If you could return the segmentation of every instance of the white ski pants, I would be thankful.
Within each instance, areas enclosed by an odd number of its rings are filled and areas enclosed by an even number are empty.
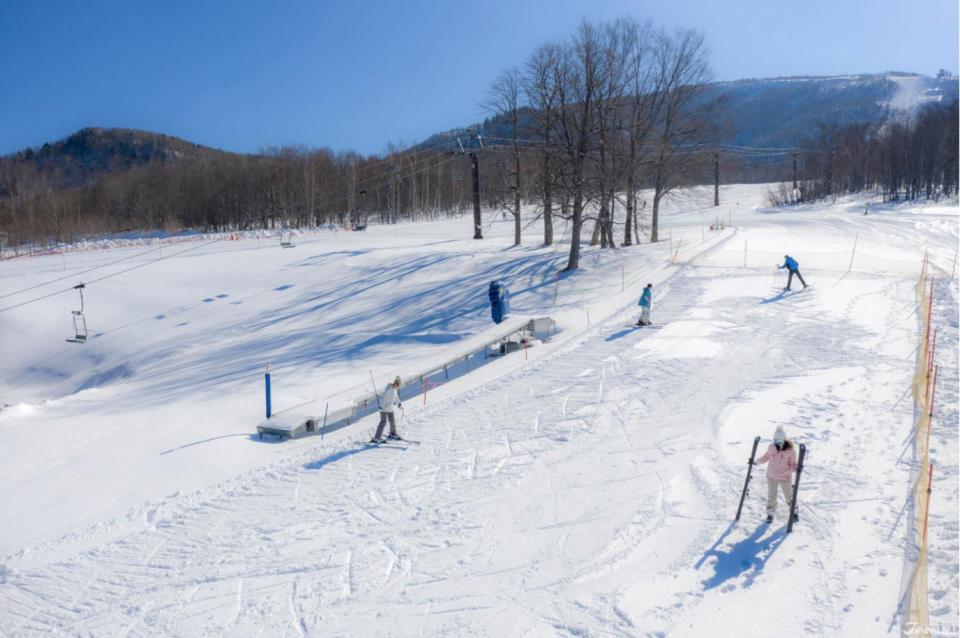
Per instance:
[[[767,478],[768,488],[767,511],[768,515],[773,515],[776,509],[777,504],[778,486],[782,491],[789,507],[792,500],[792,485],[790,481],[778,481]]]
[[[644,323],[650,323],[650,306],[641,306],[641,312],[640,321]]]

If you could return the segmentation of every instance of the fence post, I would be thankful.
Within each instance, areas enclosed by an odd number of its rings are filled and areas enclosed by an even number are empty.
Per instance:
[[[428,383],[426,378],[423,378],[423,405],[426,405],[427,401]]]
[[[938,366],[933,366],[933,376],[929,394],[928,412],[928,416],[932,420],[933,415],[935,396],[938,374]],[[928,440],[929,438],[929,430],[933,428],[928,422]]]
[[[954,278],[956,271],[958,259],[958,253],[960,253],[960,249],[955,250],[955,254],[952,268],[951,269],[950,280],[949,278],[948,283]]]
[[[266,366],[265,375],[265,387],[266,409],[266,418],[270,419],[272,415],[271,396],[271,380],[270,365],[269,362]]]
[[[589,309],[590,308],[586,309],[586,315],[588,326],[588,327],[591,326],[590,316],[590,312]]]
[[[858,240],[859,233],[857,232],[855,236],[855,240],[853,246],[851,257],[848,269],[848,273],[852,271],[852,266],[854,262],[855,252]]]
[[[744,246],[744,260],[743,267],[746,268],[747,264],[747,242],[745,239]]]
[[[932,491],[932,477],[934,464],[931,461],[928,465],[928,475],[927,498],[921,544],[926,545],[926,540],[928,524],[929,510]]]
[[[555,291],[554,296],[553,303],[554,307],[557,303],[559,290],[560,280],[558,280],[555,287]]]
[[[928,383],[933,368],[936,346],[938,330],[938,327],[934,327],[934,331],[932,339],[930,348],[927,354],[928,355],[927,368],[927,379]]]

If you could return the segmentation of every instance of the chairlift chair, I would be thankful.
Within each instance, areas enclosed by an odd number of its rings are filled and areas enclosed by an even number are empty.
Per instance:
[[[66,342],[82,344],[86,343],[88,332],[84,314],[84,300],[82,291],[86,285],[82,283],[73,288],[79,291],[80,296],[81,306],[79,310],[73,310],[72,313],[75,337],[66,339]]]

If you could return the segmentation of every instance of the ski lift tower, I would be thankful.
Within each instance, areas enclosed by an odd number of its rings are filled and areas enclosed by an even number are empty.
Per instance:
[[[460,155],[467,155],[471,161],[471,170],[473,194],[474,220],[474,239],[483,239],[480,206],[479,161],[476,149],[467,150],[458,136],[457,141],[459,149],[453,154]],[[472,139],[476,141],[480,151],[484,150],[482,138],[479,134],[474,134],[471,129],[467,129],[467,133]]]

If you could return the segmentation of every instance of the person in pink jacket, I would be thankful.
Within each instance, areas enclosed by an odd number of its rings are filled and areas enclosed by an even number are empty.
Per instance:
[[[792,503],[793,493],[792,485],[793,473],[797,466],[797,453],[793,444],[786,436],[782,426],[777,426],[774,435],[774,441],[769,446],[767,450],[755,463],[760,464],[769,463],[767,469],[768,496],[767,503],[767,524],[772,523],[777,504],[778,486],[782,490],[788,506]],[[794,522],[798,521],[798,515],[794,513]]]

